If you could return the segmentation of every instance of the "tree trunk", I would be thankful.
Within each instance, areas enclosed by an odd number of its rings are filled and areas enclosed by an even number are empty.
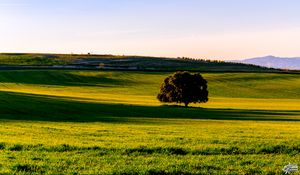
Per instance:
[[[188,104],[188,102],[184,102],[186,108],[187,107],[188,107],[189,102]]]

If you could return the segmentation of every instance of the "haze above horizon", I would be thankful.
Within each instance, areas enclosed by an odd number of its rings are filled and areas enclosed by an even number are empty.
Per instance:
[[[290,57],[299,56],[300,34],[299,12],[300,1],[294,0],[254,0],[250,1],[244,0],[213,0],[207,1],[201,0],[84,0],[0,0],[0,52],[11,52],[82,53],[132,55],[162,56],[171,57],[186,57],[216,59],[239,59],[270,55],[274,55]]]

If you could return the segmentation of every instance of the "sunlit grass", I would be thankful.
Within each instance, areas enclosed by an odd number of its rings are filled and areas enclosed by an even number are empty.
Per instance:
[[[120,103],[146,105],[160,105],[156,98],[161,83],[168,73],[118,72],[79,71],[12,71],[10,72],[0,72],[0,91],[36,94],[37,95],[47,95],[71,98],[78,100],[113,103]],[[216,108],[272,109],[284,110],[288,109],[297,110],[300,100],[300,79],[299,75],[258,73],[205,73],[204,76],[208,81],[210,100],[208,104],[200,104],[200,106]]]
[[[299,124],[292,122],[259,122],[196,120],[186,120],[162,119],[158,120],[148,119],[135,119],[124,123],[83,123],[29,122],[25,121],[19,122],[1,122],[0,131],[1,135],[0,142],[5,145],[1,152],[0,161],[2,165],[0,172],[12,172],[12,168],[17,165],[33,167],[38,166],[38,170],[29,168],[28,172],[39,172],[44,171],[50,174],[79,172],[84,174],[89,173],[97,173],[112,174],[117,172],[148,173],[154,170],[160,172],[169,171],[175,173],[207,173],[228,174],[232,173],[245,174],[255,169],[259,173],[280,173],[283,166],[289,162],[300,162],[299,154],[300,138]]]
[[[210,96],[209,102],[205,104],[192,104],[192,108],[186,108],[175,106],[166,106],[155,100],[161,82],[169,73],[119,72],[79,71],[0,71],[0,174],[127,174],[281,174],[283,166],[289,163],[300,163],[300,125],[298,121],[300,117],[300,78],[297,74],[235,73],[206,73],[202,75],[208,80]]]

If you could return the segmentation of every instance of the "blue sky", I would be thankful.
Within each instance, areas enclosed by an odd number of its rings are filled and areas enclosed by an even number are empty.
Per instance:
[[[101,54],[168,56],[172,57],[185,56],[199,58],[224,59],[236,59],[267,55],[288,56],[300,56],[299,50],[300,40],[300,1],[296,0],[0,0],[0,52],[30,52],[85,53],[89,52]]]

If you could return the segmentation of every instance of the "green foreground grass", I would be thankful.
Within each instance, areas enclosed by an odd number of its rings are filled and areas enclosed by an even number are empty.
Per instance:
[[[1,123],[1,140],[6,142],[1,144],[0,156],[1,168],[1,173],[34,174],[142,174],[281,174],[282,167],[290,162],[300,162],[299,124],[292,122],[258,122],[230,121],[167,119],[154,120],[150,119],[129,119],[124,122],[95,122],[91,123],[53,122],[6,121]]]
[[[210,102],[206,104],[196,104],[187,109],[180,106],[160,104],[155,98],[162,80],[166,77],[168,73],[74,71],[28,71],[0,71],[0,100],[0,174],[282,174],[282,167],[290,162],[300,164],[300,132],[299,128],[300,112],[300,76],[296,74],[238,73],[207,73],[202,75],[209,81]]]

